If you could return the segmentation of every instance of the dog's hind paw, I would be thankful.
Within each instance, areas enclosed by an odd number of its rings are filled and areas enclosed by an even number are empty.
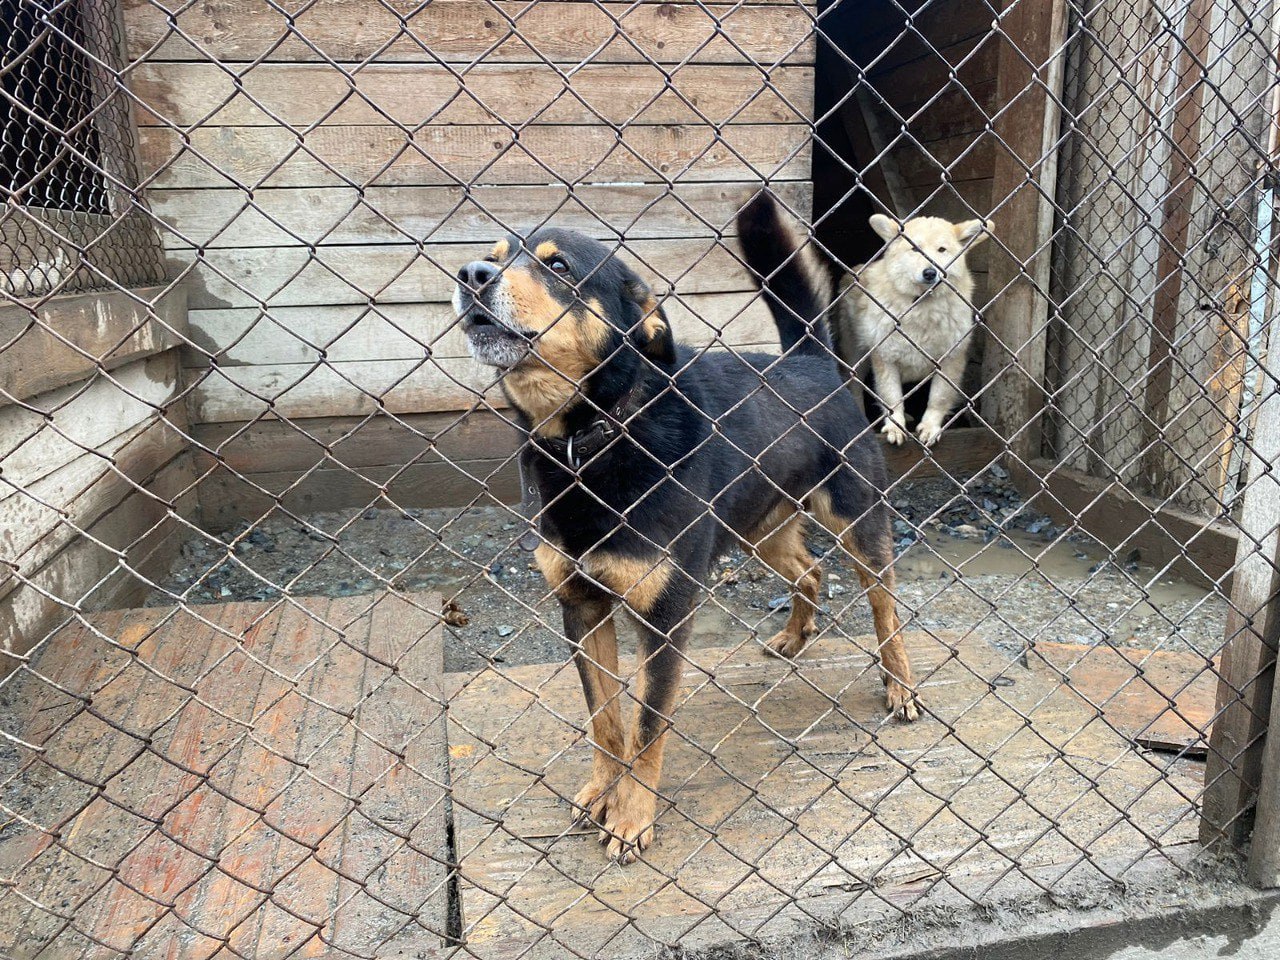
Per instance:
[[[906,441],[907,435],[904,427],[892,422],[887,422],[881,427],[881,432],[888,443],[892,445],[901,445]]]
[[[886,706],[890,716],[906,722],[912,722],[918,719],[919,712],[915,696],[910,689],[895,680],[890,679],[886,686]]]

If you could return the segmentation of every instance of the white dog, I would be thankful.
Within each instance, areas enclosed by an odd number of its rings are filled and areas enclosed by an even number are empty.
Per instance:
[[[890,444],[904,443],[907,433],[902,384],[931,379],[927,408],[916,433],[922,444],[931,445],[940,437],[945,420],[962,396],[960,388],[975,323],[975,310],[972,300],[974,283],[967,264],[966,254],[992,231],[992,221],[972,220],[956,224],[937,217],[917,217],[902,224],[879,213],[870,217],[870,225],[887,245],[881,256],[848,276],[837,314],[837,348],[842,360],[856,369],[869,351],[875,390],[888,415],[881,431]]]

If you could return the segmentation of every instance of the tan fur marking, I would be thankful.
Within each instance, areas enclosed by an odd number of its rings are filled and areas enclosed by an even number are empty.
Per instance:
[[[770,649],[783,656],[796,657],[816,632],[816,614],[821,584],[821,571],[805,544],[803,518],[789,502],[782,502],[771,511],[757,529],[753,552],[792,586],[791,614],[787,623],[769,642]]]
[[[559,247],[552,241],[544,241],[535,247],[535,255],[541,260],[546,260],[554,256],[559,253]]]
[[[587,555],[584,567],[589,576],[619,596],[628,607],[642,615],[650,610],[668,586],[674,569],[669,560],[653,558],[640,559],[601,553]]]
[[[557,549],[549,544],[539,543],[535,549],[535,559],[540,570],[553,592],[560,593],[566,582],[572,575],[574,571],[573,563]]]
[[[509,242],[505,239],[496,242],[489,255],[496,260],[505,260],[509,252]]]
[[[592,308],[568,312],[551,294],[540,279],[521,268],[508,268],[505,277],[519,322],[528,329],[537,332],[534,348],[538,358],[526,361],[507,375],[504,385],[513,402],[533,419],[540,436],[562,436],[564,429],[559,416],[578,396],[578,386],[601,362],[608,326],[598,315],[603,308],[596,302]]]

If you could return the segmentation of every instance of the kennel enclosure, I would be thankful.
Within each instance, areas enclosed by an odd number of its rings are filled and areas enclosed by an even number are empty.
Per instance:
[[[17,956],[630,955],[831,931],[856,938],[871,919],[1029,902],[1061,888],[1097,897],[1127,881],[1192,876],[1205,857],[1249,851],[1242,867],[1257,884],[1277,882],[1276,738],[1268,738],[1276,631],[1278,410],[1273,352],[1277,41],[1272,7],[1213,0],[655,3],[477,0],[196,3],[10,0],[0,63],[0,624],[0,950]],[[863,598],[837,547],[813,540],[829,571],[821,638],[794,664],[760,655],[787,586],[742,555],[726,557],[701,609],[677,715],[658,846],[629,872],[611,866],[568,816],[591,738],[552,598],[520,548],[519,434],[490,372],[470,361],[449,305],[457,270],[505,234],[547,222],[582,230],[616,248],[652,282],[678,338],[706,350],[778,350],[776,332],[731,234],[735,212],[762,185],[787,205],[833,271],[875,256],[869,213],[992,219],[994,237],[973,253],[981,336],[963,386],[968,401],[935,448],[887,448],[902,609],[928,715],[914,727],[882,724]]]

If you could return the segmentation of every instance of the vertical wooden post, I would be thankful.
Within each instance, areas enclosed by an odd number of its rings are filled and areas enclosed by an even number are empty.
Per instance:
[[[1222,653],[1216,715],[1206,764],[1205,791],[1200,835],[1203,844],[1241,847],[1249,834],[1249,809],[1263,780],[1264,742],[1269,722],[1280,723],[1271,708],[1277,639],[1280,635],[1280,580],[1276,567],[1280,546],[1280,392],[1271,390],[1258,409],[1240,524],[1240,536],[1226,628],[1226,644]],[[1267,814],[1259,823],[1274,848],[1278,836],[1276,782],[1280,764],[1280,739],[1279,735],[1266,744],[1270,774],[1266,785]],[[1268,384],[1280,375],[1280,350],[1270,349],[1264,364]],[[1276,874],[1276,849],[1269,856],[1259,857],[1258,868]]]
[[[1040,455],[1039,413],[1043,407],[1050,251],[1055,211],[1060,103],[1066,54],[1064,48],[1068,16],[1066,0],[1005,0],[998,27],[1002,37],[998,60],[992,200],[995,227],[988,285],[991,301],[984,312],[987,330],[983,377],[987,387],[982,400],[982,416],[1023,461]]]

